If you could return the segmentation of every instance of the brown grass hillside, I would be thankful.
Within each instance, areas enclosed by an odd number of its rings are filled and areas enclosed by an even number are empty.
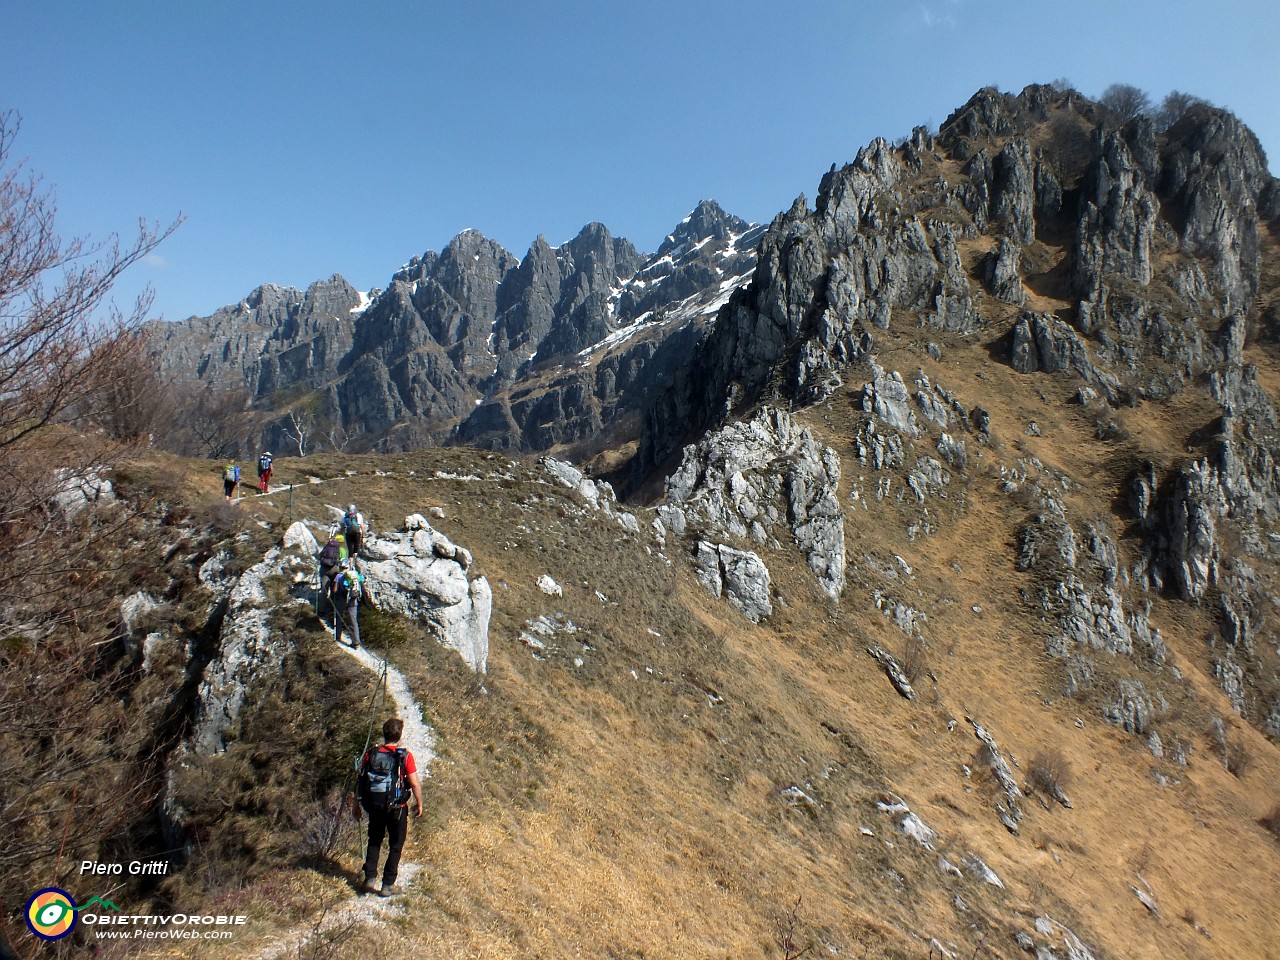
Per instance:
[[[1173,706],[1161,729],[1193,747],[1187,768],[1154,758],[1142,741],[1104,723],[1094,703],[1063,696],[1063,669],[1046,655],[1029,584],[1011,561],[1024,506],[997,491],[998,467],[1032,455],[1077,479],[1072,510],[1111,517],[1117,492],[1113,462],[1171,450],[1157,442],[1173,413],[1145,406],[1129,412],[1123,439],[1100,446],[1086,411],[1062,403],[1073,385],[1016,375],[975,348],[951,347],[923,369],[965,403],[991,411],[994,438],[935,511],[936,535],[911,541],[893,505],[848,510],[850,583],[838,607],[825,600],[799,557],[788,550],[767,556],[782,603],[769,622],[755,627],[696,584],[678,541],[655,542],[643,511],[640,537],[587,510],[534,462],[468,451],[277,461],[277,480],[299,484],[291,492],[245,501],[241,508],[278,531],[292,518],[326,518],[325,506],[357,501],[379,529],[397,526],[405,513],[441,506],[440,530],[473,551],[495,594],[489,675],[480,678],[409,625],[369,631],[411,680],[442,747],[428,783],[429,816],[412,826],[409,856],[425,866],[397,912],[370,928],[336,930],[289,948],[300,956],[344,958],[393,951],[432,957],[782,957],[780,926],[791,913],[794,942],[830,956],[924,958],[933,940],[958,957],[1020,955],[1012,936],[1046,915],[1070,928],[1101,957],[1274,957],[1280,935],[1273,893],[1280,888],[1280,846],[1260,822],[1276,805],[1280,751],[1245,723],[1230,724],[1249,759],[1239,777],[1224,769],[1207,734],[1209,716],[1233,716],[1206,670],[1207,613],[1155,597],[1152,614],[1186,683],[1165,683]],[[359,841],[349,834],[330,866],[261,861],[214,891],[220,902],[247,904],[254,922],[230,947],[190,946],[184,956],[251,956],[323,919],[323,906],[351,898]],[[1023,784],[1039,756],[1058,756],[1073,808],[1026,798],[1019,836],[1000,826],[968,716],[990,729]],[[918,700],[901,700],[864,648],[874,641],[902,656],[907,639],[871,602],[876,587],[894,593],[928,616]],[[845,460],[845,485],[859,477],[847,448],[853,413],[838,396],[802,416]],[[899,832],[878,803],[901,799],[939,835],[930,851]],[[540,616],[573,624],[540,660],[518,638],[527,620]],[[939,868],[978,855],[1004,881],[1003,889]],[[881,364],[913,372],[922,354],[906,342],[881,354]],[[534,583],[545,572],[564,585],[564,598],[547,598]],[[1161,915],[1149,913],[1133,891],[1149,886]],[[175,897],[196,897],[192,876],[174,883]],[[1041,437],[1024,434],[1029,418],[1040,423]],[[217,496],[212,471],[201,495]]]
[[[468,450],[277,460],[276,480],[294,488],[240,504],[244,527],[260,549],[298,518],[325,524],[335,508],[355,500],[379,531],[398,527],[406,514],[442,507],[438,528],[471,551],[495,591],[488,676],[476,676],[414,626],[366,613],[366,637],[407,675],[440,744],[428,785],[428,816],[412,826],[409,855],[423,870],[393,910],[365,926],[324,922],[352,898],[360,840],[349,831],[331,861],[308,860],[295,850],[298,825],[274,800],[234,820],[248,853],[224,843],[156,891],[175,910],[210,902],[250,913],[253,923],[228,946],[201,944],[170,954],[194,957],[293,956],[342,960],[392,952],[437,958],[771,958],[791,955],[891,958],[1022,956],[1019,934],[1066,957],[1064,924],[1100,958],[1280,958],[1280,848],[1276,836],[1280,748],[1235,714],[1211,672],[1217,608],[1123,586],[1129,610],[1145,604],[1169,651],[1165,664],[1096,653],[1092,682],[1068,697],[1066,668],[1045,651],[1051,624],[1037,575],[1015,570],[1019,532],[1037,507],[1028,477],[1053,486],[1078,532],[1091,522],[1111,532],[1126,570],[1138,559],[1126,483],[1145,460],[1163,473],[1204,453],[1220,410],[1195,386],[1161,403],[1079,404],[1070,376],[1019,375],[998,357],[1017,310],[977,295],[987,326],[979,343],[920,329],[903,317],[876,339],[877,362],[910,381],[920,370],[969,410],[981,405],[992,418],[988,442],[967,434],[969,465],[923,510],[912,498],[875,500],[879,476],[854,457],[856,379],[823,403],[794,414],[841,457],[849,585],[833,606],[793,548],[765,552],[775,590],[774,616],[758,627],[700,588],[681,540],[657,541],[648,510],[637,508],[642,533],[633,536],[554,481],[536,461]],[[320,717],[332,739],[315,761],[335,764],[367,711],[360,683],[313,618],[298,614],[293,694],[270,697],[256,737],[320,735],[278,717]],[[1141,679],[1158,698],[1151,728],[1190,756],[1183,766],[1103,719],[1103,707],[1124,679]],[[1016,836],[997,820],[998,789],[970,720],[989,730],[1026,795]],[[1066,310],[1061,248],[1037,242],[1030,306],[1054,314]],[[217,501],[218,471],[186,460],[142,467],[186,474],[184,498]],[[917,699],[902,700],[867,650],[875,642],[911,664]],[[1247,349],[1261,384],[1275,398],[1280,362],[1276,343],[1256,338]],[[875,607],[877,591],[926,616],[914,642]],[[929,849],[904,834],[882,806],[902,802],[937,834]],[[334,770],[282,784],[306,807]],[[558,627],[539,655],[519,638],[539,616]],[[548,598],[535,584],[544,572],[564,586],[564,597]],[[967,865],[978,857],[1004,884],[983,883]],[[925,436],[907,443],[909,461],[936,451]],[[1070,809],[1047,796],[1054,783],[1070,796]]]

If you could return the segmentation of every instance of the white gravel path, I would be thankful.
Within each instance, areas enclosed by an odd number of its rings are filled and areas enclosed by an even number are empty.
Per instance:
[[[296,953],[310,938],[331,934],[362,925],[376,923],[405,912],[403,892],[413,886],[421,869],[421,864],[404,861],[400,865],[397,887],[403,893],[387,899],[373,894],[356,895],[328,910],[317,924],[288,932],[273,940],[257,953],[258,960],[276,960]],[[435,757],[435,734],[422,719],[421,709],[414,698],[407,682],[398,669],[388,663],[386,692],[394,703],[395,713],[405,724],[400,743],[413,753],[420,776],[425,782],[429,775],[429,765]],[[381,674],[383,659],[364,647],[355,650],[342,643],[340,648],[354,658],[376,677]],[[375,739],[380,728],[380,722],[391,715],[391,709],[381,702],[375,716]]]
[[[424,779],[429,776],[429,765],[435,757],[435,735],[422,719],[421,710],[415,700],[404,676],[393,665],[387,664],[387,693],[395,704],[396,714],[405,722],[400,744],[413,753],[420,776]],[[354,658],[375,675],[380,674],[383,660],[367,648],[352,649],[343,642],[341,649]],[[380,719],[386,719],[391,713],[385,709],[379,715]],[[375,739],[380,728],[380,722],[375,722]]]

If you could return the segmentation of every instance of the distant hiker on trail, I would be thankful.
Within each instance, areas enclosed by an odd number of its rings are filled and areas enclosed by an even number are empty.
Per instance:
[[[272,470],[273,457],[270,451],[266,451],[258,460],[258,488],[261,494],[265,494],[269,493],[270,481]]]
[[[341,644],[344,629],[350,634],[352,641],[351,645],[354,650],[360,647],[360,635],[358,617],[358,606],[363,593],[363,583],[367,578],[352,566],[350,559],[340,561],[340,572],[333,582],[332,606],[334,610],[335,640]]]
[[[342,564],[347,561],[348,556],[344,536],[340,533],[335,533],[318,554],[320,584],[316,600],[316,616],[323,615],[322,601],[332,602],[333,583],[341,570]]]
[[[356,558],[363,544],[366,528],[364,516],[358,512],[355,503],[349,505],[348,509],[341,521],[349,552],[349,556]]]
[[[423,811],[422,790],[412,752],[398,746],[398,741],[403,732],[403,721],[394,717],[383,724],[384,745],[366,754],[362,757],[353,813],[358,821],[361,817],[361,808],[369,814],[367,855],[364,865],[364,889],[387,897],[393,894],[401,853],[407,836],[408,804],[411,793],[415,806],[415,815],[420,817]],[[379,856],[384,836],[388,838],[388,852],[382,875],[381,886],[377,882]]]
[[[227,503],[232,503],[236,495],[238,485],[240,481],[241,477],[240,469],[233,459],[228,461],[224,469],[224,493]]]

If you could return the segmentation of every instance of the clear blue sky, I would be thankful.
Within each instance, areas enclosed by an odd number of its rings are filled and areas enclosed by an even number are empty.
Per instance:
[[[12,0],[0,7],[0,107],[20,110],[24,121],[16,149],[56,189],[63,234],[128,233],[140,217],[166,221],[181,212],[189,219],[152,259],[127,275],[122,295],[149,281],[156,291],[156,311],[171,319],[212,312],[266,281],[301,287],[337,271],[361,289],[384,285],[398,265],[474,226],[521,257],[540,232],[556,245],[594,219],[648,251],[701,199],[712,198],[746,220],[767,221],[801,192],[812,198],[821,174],[877,135],[901,136],[920,123],[937,124],[984,84],[1010,90],[1063,77],[1094,97],[1115,81],[1136,84],[1158,99],[1174,88],[1233,109],[1259,136],[1275,170],[1280,150],[1280,3],[1275,0],[1133,0],[787,0],[558,0],[438,0],[413,4],[367,0],[194,0],[187,2]]]

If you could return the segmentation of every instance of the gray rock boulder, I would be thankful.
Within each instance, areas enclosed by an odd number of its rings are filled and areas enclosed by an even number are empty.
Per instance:
[[[988,255],[984,271],[987,285],[993,296],[1005,302],[1019,306],[1025,302],[1026,294],[1019,272],[1020,249],[1017,244],[1002,236],[998,243],[996,251]]]
[[[468,550],[451,542],[445,535],[432,528],[419,513],[406,518],[404,531],[380,535],[365,546],[362,570],[366,575],[366,595],[376,607],[425,624],[440,644],[456,651],[473,671],[486,672],[489,645],[488,628],[492,610],[492,591],[485,577],[470,578],[468,571],[473,559]]]
[[[668,478],[666,488],[667,510],[659,515],[671,530],[694,528],[718,537],[734,537],[762,544],[776,542],[783,530],[804,554],[822,589],[834,600],[843,591],[845,576],[844,514],[837,495],[841,467],[836,452],[817,443],[810,431],[800,429],[786,412],[764,407],[749,421],[730,424],[686,448],[680,467]]]
[[[313,556],[319,553],[320,546],[316,538],[305,523],[301,521],[294,521],[286,531],[282,540],[282,544],[285,549],[295,548],[305,555]]]
[[[225,733],[234,726],[251,691],[277,672],[293,648],[287,636],[270,628],[271,608],[265,581],[282,576],[285,564],[281,550],[271,549],[263,560],[243,573],[231,589],[219,636],[217,652],[206,667],[198,689],[196,717],[190,738],[191,747],[199,754],[210,755],[225,750]]]
[[[68,516],[74,516],[89,506],[112,503],[117,499],[113,485],[109,479],[103,475],[106,468],[93,469],[81,472],[76,472],[63,468],[55,471],[55,490],[52,496],[53,503]]]
[[[753,622],[759,623],[772,613],[769,570],[757,554],[732,548],[725,545],[699,541],[696,545],[694,555],[695,572],[700,582],[715,596],[723,596],[745,616]]]
[[[886,372],[872,360],[870,367],[873,379],[864,387],[859,397],[855,398],[855,403],[860,403],[863,410],[872,414],[890,428],[909,437],[918,436],[919,432],[910,400],[910,395],[901,375],[897,371]]]
[[[1137,736],[1145,736],[1149,730],[1153,716],[1153,706],[1143,682],[1135,680],[1119,680],[1116,699],[1106,707],[1105,716],[1108,721]]]

